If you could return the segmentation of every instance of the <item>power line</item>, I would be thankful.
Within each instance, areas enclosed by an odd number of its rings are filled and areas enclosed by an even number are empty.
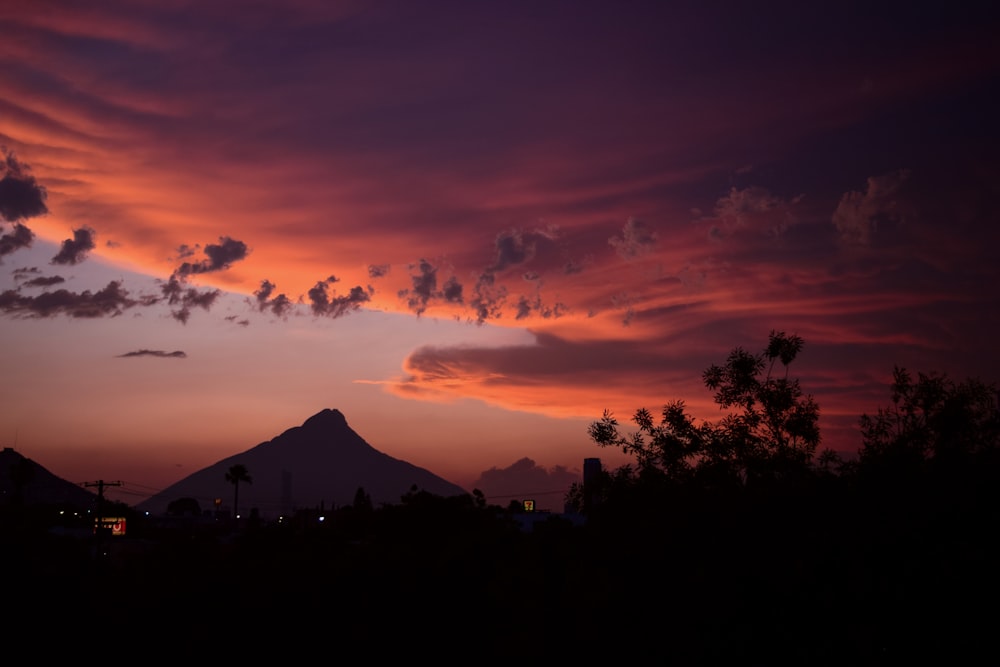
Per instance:
[[[103,548],[103,537],[105,530],[103,519],[104,503],[105,503],[104,492],[105,487],[110,486],[122,486],[122,481],[107,482],[103,480],[99,480],[95,482],[84,482],[83,487],[97,487],[98,491],[97,496],[97,511],[95,531],[96,556],[99,560],[104,557]]]

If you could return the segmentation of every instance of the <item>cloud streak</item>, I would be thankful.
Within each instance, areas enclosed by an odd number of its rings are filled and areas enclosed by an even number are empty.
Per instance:
[[[118,355],[116,357],[121,358],[150,357],[163,358],[186,358],[187,354],[184,352],[179,350],[170,352],[159,350],[140,349],[140,350],[133,351]]]
[[[24,296],[13,290],[8,290],[0,293],[0,312],[20,317],[32,317],[45,318],[62,315],[74,318],[88,319],[119,316],[126,310],[143,303],[143,301],[131,298],[127,290],[123,289],[119,281],[111,281],[104,288],[95,292],[87,290],[78,293],[63,289],[47,292],[37,296]]]

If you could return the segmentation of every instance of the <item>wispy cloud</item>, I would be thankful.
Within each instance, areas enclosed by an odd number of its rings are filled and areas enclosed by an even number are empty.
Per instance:
[[[112,281],[104,288],[95,292],[85,291],[78,293],[63,289],[44,293],[37,296],[24,296],[14,290],[7,290],[0,294],[0,312],[17,316],[46,318],[62,314],[74,318],[89,318],[112,317],[120,315],[126,310],[145,302],[130,297],[128,291],[122,288],[120,281]]]
[[[187,354],[180,350],[169,352],[161,350],[156,350],[143,349],[117,355],[120,358],[145,357],[170,358],[186,358]]]
[[[621,258],[628,260],[635,259],[650,252],[657,239],[657,234],[645,221],[634,218],[629,218],[624,225],[620,233],[609,238],[608,243]]]
[[[896,198],[902,185],[910,177],[910,170],[902,169],[884,175],[869,177],[864,191],[851,191],[844,194],[832,216],[832,222],[839,233],[842,240],[849,244],[862,245],[869,245],[879,230],[880,224],[898,222],[903,219],[903,211]]]

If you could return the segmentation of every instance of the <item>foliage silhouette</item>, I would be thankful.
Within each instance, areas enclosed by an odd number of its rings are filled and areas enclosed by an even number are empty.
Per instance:
[[[813,467],[815,452],[820,442],[819,407],[811,396],[804,393],[797,379],[789,379],[788,368],[802,349],[804,341],[798,336],[772,330],[766,347],[759,353],[751,353],[740,347],[734,349],[723,364],[711,366],[702,373],[705,386],[714,392],[714,402],[727,413],[718,422],[698,421],[687,412],[684,400],[673,400],[664,406],[658,423],[647,408],[639,408],[632,417],[639,430],[631,434],[623,434],[615,417],[608,411],[588,428],[589,437],[601,447],[616,447],[635,457],[635,468],[626,466],[604,480],[608,489],[622,489],[639,484],[733,489],[810,476]],[[580,506],[581,488],[571,489],[570,503]],[[784,372],[776,372],[775,363],[784,367]]]
[[[238,500],[239,484],[242,482],[252,484],[252,479],[246,466],[242,464],[233,464],[225,474],[226,481],[234,484],[234,503],[233,516],[234,520],[239,519],[238,506]]]
[[[985,463],[994,460],[1000,445],[1000,412],[997,408],[998,387],[975,378],[956,382],[944,375],[918,373],[916,380],[903,368],[896,366],[891,387],[891,405],[877,410],[873,415],[863,414],[860,420],[862,443],[859,453],[861,465],[868,468],[893,469],[898,473],[912,473],[927,465],[939,468],[974,461]]]
[[[174,500],[169,503],[166,510],[168,515],[183,516],[191,516],[196,517],[201,515],[201,506],[195,498],[187,497],[183,497]]]

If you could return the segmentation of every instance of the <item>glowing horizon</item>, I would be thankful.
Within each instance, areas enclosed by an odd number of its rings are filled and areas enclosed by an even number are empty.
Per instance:
[[[87,477],[115,460],[162,486],[178,472],[252,446],[326,408],[337,408],[370,444],[464,485],[527,456],[541,467],[578,469],[586,455],[623,460],[587,441],[586,426],[610,408],[624,424],[635,410],[682,398],[699,420],[719,417],[700,374],[736,346],[758,352],[772,329],[801,335],[806,345],[792,369],[819,404],[825,445],[848,453],[857,446],[856,418],[885,404],[893,367],[996,381],[1000,367],[993,340],[999,319],[993,82],[1000,60],[992,46],[993,16],[937,16],[915,10],[906,26],[889,14],[844,12],[807,21],[792,6],[760,12],[740,5],[706,8],[441,4],[437,13],[401,3],[260,3],[251,11],[229,2],[179,8],[123,2],[85,8],[55,0],[0,8],[6,38],[0,46],[0,144],[3,148],[0,285],[6,376],[0,427],[43,465],[68,478]]]

